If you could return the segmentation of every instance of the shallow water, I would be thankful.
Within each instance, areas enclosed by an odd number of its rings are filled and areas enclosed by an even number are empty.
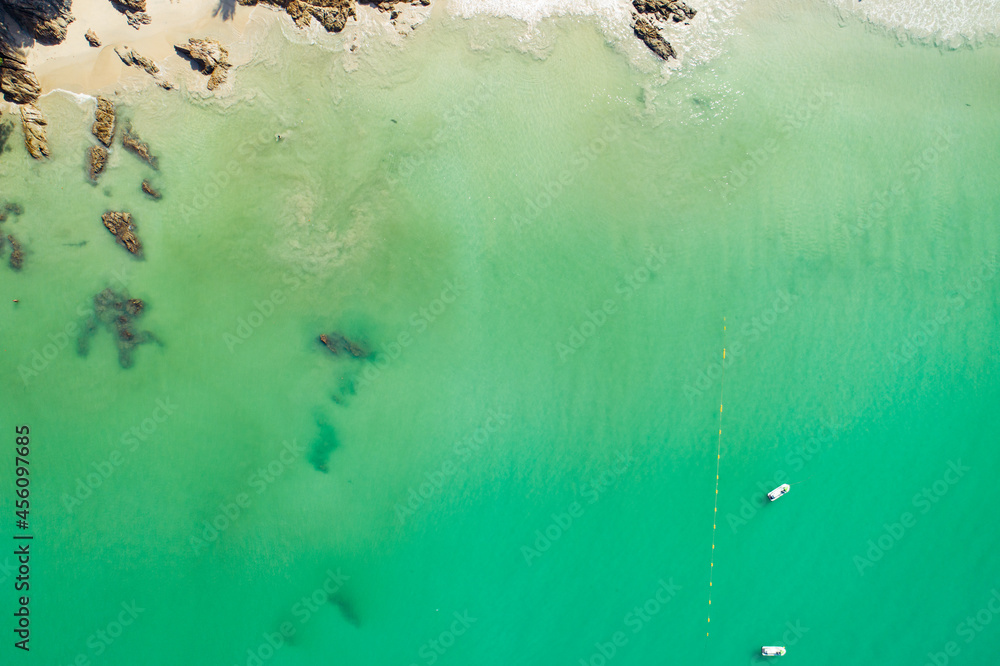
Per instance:
[[[995,626],[967,636],[959,623],[986,606],[1000,579],[995,537],[983,510],[995,498],[998,304],[998,50],[989,46],[951,51],[901,42],[814,4],[785,3],[748,13],[724,55],[663,80],[589,19],[548,20],[528,46],[518,41],[524,27],[501,19],[436,16],[399,47],[371,44],[357,57],[288,42],[277,26],[263,40],[259,57],[236,73],[237,105],[157,90],[123,95],[119,105],[161,159],[156,173],[118,147],[96,188],[82,170],[93,106],[57,94],[44,98],[54,159],[35,164],[17,147],[0,158],[5,197],[24,203],[25,213],[2,224],[29,249],[23,272],[0,271],[4,427],[27,422],[33,434],[34,662],[129,664],[423,664],[756,662],[760,644],[786,644],[793,662],[840,665],[849,639],[852,663],[923,663],[954,640],[965,664],[987,664],[1000,644]],[[165,343],[137,348],[134,368],[121,370],[109,333],[99,332],[86,359],[66,332],[83,321],[92,295],[110,285],[147,301],[141,323]],[[134,261],[100,225],[106,208],[132,210],[147,257]],[[332,357],[315,339],[337,330],[377,350],[372,361]],[[788,479],[790,496],[765,507],[760,495]],[[157,203],[138,192],[144,176],[165,192]],[[715,545],[712,526],[717,450],[721,451]],[[123,603],[136,619],[116,634]]]

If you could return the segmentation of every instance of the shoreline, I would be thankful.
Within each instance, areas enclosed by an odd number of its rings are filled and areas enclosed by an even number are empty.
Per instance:
[[[130,48],[156,64],[160,69],[163,78],[177,86],[204,90],[207,80],[191,62],[177,53],[173,45],[186,43],[189,38],[217,40],[230,53],[229,62],[235,69],[254,58],[254,44],[250,33],[269,29],[278,22],[287,21],[288,27],[305,35],[332,35],[343,40],[345,50],[355,50],[362,36],[383,30],[388,38],[402,37],[424,22],[430,15],[431,7],[418,4],[398,4],[398,17],[390,23],[389,14],[371,6],[358,5],[356,18],[348,22],[342,31],[329,33],[315,20],[306,28],[297,27],[282,8],[268,5],[234,5],[228,17],[219,12],[219,0],[187,0],[182,6],[170,0],[146,0],[151,23],[136,29],[128,25],[125,15],[117,11],[108,0],[73,0],[74,22],[69,25],[65,40],[53,45],[36,44],[28,52],[27,67],[34,72],[41,87],[40,98],[57,91],[90,97],[111,93],[126,86],[140,89],[156,84],[156,80],[140,68],[124,65],[115,48]],[[93,30],[102,43],[98,47],[91,46],[85,37],[88,30]],[[10,103],[7,108],[16,112],[16,105]]]
[[[203,78],[189,63],[174,50],[174,44],[185,43],[189,37],[217,39],[225,45],[240,46],[251,21],[268,20],[254,15],[258,8],[237,5],[232,17],[226,19],[212,13],[218,6],[217,0],[189,0],[182,7],[165,0],[149,0],[147,12],[152,18],[152,23],[137,30],[127,24],[124,14],[119,13],[107,0],[74,0],[73,12],[76,19],[69,27],[66,39],[54,46],[37,45],[31,49],[27,66],[34,71],[42,88],[42,97],[57,90],[92,97],[109,92],[121,85],[136,84],[140,86],[156,83],[145,71],[124,64],[115,51],[116,47],[129,47],[158,64],[166,79],[176,83],[180,80]],[[102,43],[97,47],[90,46],[83,35],[92,28]]]

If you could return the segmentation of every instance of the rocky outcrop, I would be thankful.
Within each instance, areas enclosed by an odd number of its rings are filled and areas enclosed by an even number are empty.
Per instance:
[[[28,49],[35,41],[45,44],[54,44],[65,39],[68,24],[74,20],[70,12],[71,0],[0,0],[0,90],[6,100],[19,104],[34,103],[41,91],[37,78],[26,66]]]
[[[314,17],[328,32],[338,32],[344,29],[347,19],[356,16],[355,0],[260,0],[260,4],[275,6],[285,10],[300,29],[308,26]],[[258,5],[258,0],[237,0],[242,5]]]
[[[115,107],[113,102],[102,96],[97,97],[97,105],[95,113],[95,121],[92,127],[92,132],[97,139],[107,147],[110,147],[114,137],[115,121]]]
[[[85,35],[85,38],[91,47],[101,47],[101,42],[96,34],[92,29],[88,29]]]
[[[129,297],[127,291],[116,292],[111,289],[106,289],[94,296],[94,310],[82,327],[77,342],[77,351],[80,356],[88,356],[90,347],[90,338],[96,334],[99,322],[114,336],[118,350],[120,366],[124,368],[132,367],[134,349],[139,345],[151,342],[162,344],[155,334],[149,331],[136,331],[135,320],[142,316],[146,304],[142,300]]]
[[[126,11],[125,13],[127,24],[137,30],[143,25],[147,25],[151,23],[151,16],[145,12],[138,12]]]
[[[138,53],[129,47],[124,45],[115,48],[115,52],[124,64],[142,69],[152,76],[158,85],[167,90],[171,90],[174,88],[173,84],[163,78],[158,67],[154,62]]]
[[[649,14],[654,15],[665,21],[670,20],[674,22],[680,22],[692,19],[698,12],[680,0],[633,0],[633,6],[640,14]]]
[[[367,358],[371,355],[370,351],[360,344],[352,341],[337,332],[327,334],[323,334],[319,336],[320,342],[335,355],[346,353],[356,358]]]
[[[88,174],[90,179],[96,182],[98,177],[103,171],[106,165],[108,154],[107,149],[102,146],[95,145],[88,148]]]
[[[16,35],[18,31],[26,33],[39,42],[45,44],[55,44],[65,39],[68,25],[75,19],[70,12],[72,0],[0,0],[0,40],[4,37],[4,33],[12,33]],[[14,48],[28,46],[31,44],[2,40]]]
[[[41,88],[35,74],[24,67],[23,63],[11,59],[3,58],[3,65],[0,69],[0,87],[5,100],[19,104],[33,103],[41,93]]]
[[[638,13],[634,15],[634,31],[637,37],[645,43],[653,52],[664,60],[677,57],[674,49],[661,33],[656,22],[687,22],[696,15],[697,11],[681,0],[633,0],[633,6]]]
[[[143,69],[152,76],[159,74],[159,68],[155,63],[141,55],[129,47],[124,45],[120,47],[115,47],[115,52],[126,66],[134,66]]]
[[[7,202],[4,206],[4,212],[19,216],[23,214],[23,208],[20,204],[13,202]]]
[[[154,199],[159,200],[162,196],[159,190],[155,189],[152,185],[149,180],[144,179],[141,184],[141,190],[148,195]]]
[[[213,90],[223,83],[231,66],[228,60],[228,52],[218,41],[211,39],[199,39],[191,38],[186,45],[175,45],[175,50],[186,57],[202,64],[202,73],[210,77],[207,86],[209,90]]]
[[[9,260],[10,267],[15,270],[20,270],[23,266],[23,250],[21,244],[15,239],[13,235],[8,235],[7,239],[11,246],[12,250]]]
[[[133,129],[130,123],[123,129],[122,142],[125,148],[145,161],[155,169],[158,169],[158,159],[150,153],[148,144],[140,139]]]
[[[119,11],[124,13],[128,11],[141,12],[146,12],[146,0],[111,0],[112,5]]]
[[[25,104],[20,108],[26,148],[34,159],[41,159],[49,156],[49,148],[47,142],[45,129],[47,121],[41,111],[32,104]]]
[[[121,245],[134,255],[142,257],[142,246],[141,242],[135,234],[135,227],[133,223],[131,214],[127,212],[108,211],[102,216],[102,220],[105,226],[116,238]]]
[[[664,39],[657,28],[645,17],[636,17],[634,28],[635,35],[647,45],[656,55],[665,60],[672,58],[676,58],[676,53],[670,43]]]

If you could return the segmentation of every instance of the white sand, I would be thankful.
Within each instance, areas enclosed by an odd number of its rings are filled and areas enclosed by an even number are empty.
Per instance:
[[[429,16],[432,8],[399,4],[400,15],[394,25],[390,23],[388,14],[367,6],[357,6],[357,19],[350,19],[342,33],[329,34],[314,20],[307,30],[292,28],[292,21],[283,11],[267,6],[246,7],[236,4],[230,19],[224,20],[220,12],[219,0],[147,0],[147,12],[153,21],[137,30],[128,25],[125,15],[114,9],[109,0],[74,0],[72,12],[76,19],[69,27],[66,39],[58,45],[33,47],[27,63],[38,77],[44,94],[56,90],[87,95],[110,93],[123,86],[136,87],[156,84],[151,76],[139,68],[125,66],[114,51],[115,47],[127,46],[156,63],[165,79],[177,85],[184,84],[189,87],[206,86],[207,78],[192,70],[190,64],[175,52],[173,45],[184,43],[191,37],[216,39],[228,50],[231,64],[238,67],[252,58],[252,36],[276,21],[286,21],[293,32],[301,34],[305,40],[338,42],[340,47],[349,52],[363,45],[367,39],[387,39],[396,43]],[[92,28],[102,42],[100,47],[91,47],[83,35]]]
[[[115,46],[128,46],[158,64],[166,78],[176,84],[182,76],[199,76],[174,50],[173,44],[186,42],[189,37],[209,37],[217,39],[226,47],[238,44],[252,15],[258,20],[267,20],[267,14],[277,18],[278,13],[268,9],[236,5],[234,15],[227,21],[221,17],[218,0],[147,0],[147,12],[153,21],[137,30],[128,25],[125,15],[117,11],[108,0],[74,0],[72,12],[76,19],[69,27],[67,37],[62,43],[51,46],[35,46],[31,51],[27,65],[38,75],[44,94],[56,89],[85,94],[107,92],[120,81],[153,82],[151,77],[141,69],[125,66],[114,51]],[[92,28],[102,42],[100,47],[91,47],[83,35]]]

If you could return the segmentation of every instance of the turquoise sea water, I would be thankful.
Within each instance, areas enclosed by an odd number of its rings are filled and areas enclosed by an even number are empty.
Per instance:
[[[538,48],[517,48],[523,25],[501,20],[432,18],[399,47],[369,45],[349,73],[342,54],[289,43],[275,27],[252,63],[236,71],[235,105],[160,90],[120,96],[119,105],[162,160],[156,173],[119,148],[96,188],[83,175],[93,105],[57,94],[44,98],[54,159],[36,164],[18,146],[0,157],[3,195],[26,210],[1,225],[28,249],[23,272],[0,271],[0,365],[4,376],[0,421],[11,450],[14,424],[30,424],[32,439],[32,651],[28,658],[4,644],[14,663],[65,664],[547,664],[758,663],[761,644],[787,644],[786,662],[806,664],[915,664],[993,664],[1000,647],[1000,622],[984,623],[1000,577],[991,507],[996,501],[998,373],[999,52],[991,45],[950,51],[904,42],[811,3],[786,3],[748,13],[721,57],[663,80],[651,60],[633,61],[589,19],[546,21]],[[95,293],[110,285],[147,302],[141,324],[164,342],[138,347],[133,368],[120,369],[110,334],[101,330],[82,359],[73,336]],[[147,255],[135,261],[103,230],[99,215],[109,208],[131,210]],[[335,329],[378,350],[374,360],[335,359],[315,339]],[[13,460],[0,466],[4,539],[13,531]],[[785,481],[796,484],[780,503],[762,503],[762,493]],[[11,575],[2,571],[6,623],[15,609]],[[137,191],[146,176],[165,193],[157,203]]]

